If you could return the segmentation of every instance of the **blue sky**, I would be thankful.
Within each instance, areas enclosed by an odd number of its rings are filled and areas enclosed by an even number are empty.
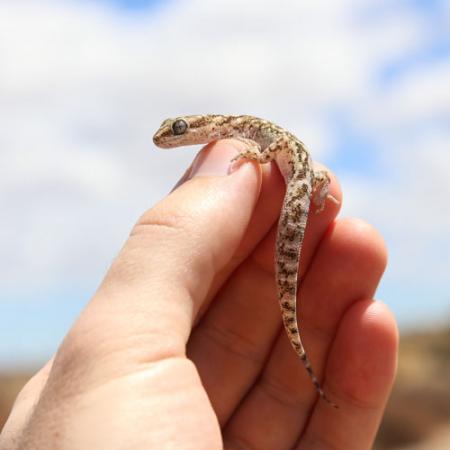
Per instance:
[[[450,4],[443,1],[318,0],[310,3],[291,0],[268,1],[262,9],[259,1],[217,0],[205,3],[200,1],[48,0],[37,5],[32,2],[0,2],[0,119],[0,168],[0,247],[3,257],[0,274],[0,370],[38,366],[53,353],[76,316],[90,298],[138,216],[167,193],[195,154],[195,149],[157,152],[150,141],[154,130],[166,116],[202,112],[247,113],[265,117],[287,127],[309,144],[315,158],[329,165],[339,175],[344,191],[343,216],[358,216],[374,224],[384,235],[390,251],[390,264],[377,296],[391,306],[403,330],[431,327],[448,319],[450,311],[450,214],[448,210],[450,159]]]
[[[162,3],[162,0],[110,0],[109,3],[116,5],[124,9],[131,10],[139,11],[147,9],[158,4],[158,3]]]

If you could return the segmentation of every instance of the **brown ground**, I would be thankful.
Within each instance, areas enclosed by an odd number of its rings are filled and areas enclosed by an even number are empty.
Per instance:
[[[402,337],[400,351],[398,376],[378,437],[374,450],[450,450],[450,326],[439,330]],[[30,376],[29,374],[20,374],[9,376],[0,374],[0,430],[4,425],[15,397]]]
[[[377,440],[376,450],[450,450],[450,326],[436,330],[402,337],[401,341],[398,372],[397,379],[392,394]]]
[[[0,372],[0,431],[5,423],[11,408],[16,396],[23,386],[31,376],[30,374],[26,373],[11,375],[2,375]]]

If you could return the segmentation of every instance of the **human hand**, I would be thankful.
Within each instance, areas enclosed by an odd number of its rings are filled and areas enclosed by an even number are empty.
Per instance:
[[[95,295],[75,323],[52,360],[22,389],[0,439],[0,449],[221,449],[370,449],[393,381],[396,363],[397,333],[394,319],[383,304],[371,300],[386,264],[384,242],[373,228],[356,219],[335,220],[337,206],[330,202],[320,215],[311,214],[301,260],[302,281],[299,300],[301,334],[315,371],[324,382],[325,391],[341,407],[337,411],[319,399],[301,363],[289,343],[281,324],[273,268],[276,222],[284,192],[283,180],[275,167],[243,163],[230,175],[226,176],[229,161],[241,144],[230,140],[214,143],[202,151],[191,168],[191,180],[181,184],[173,193],[141,217]],[[333,181],[330,192],[339,199],[338,187]]]

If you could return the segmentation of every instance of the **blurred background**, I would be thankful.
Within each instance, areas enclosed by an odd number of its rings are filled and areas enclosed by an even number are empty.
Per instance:
[[[339,176],[344,192],[342,216],[358,216],[375,225],[386,239],[390,254],[389,267],[377,294],[393,310],[399,322],[402,339],[398,378],[375,448],[444,450],[450,448],[450,181],[450,2],[446,0],[271,0],[267,1],[201,0],[0,0],[0,428],[6,419],[14,397],[30,375],[50,357],[76,317],[95,290],[138,217],[171,189],[195,155],[196,149],[155,150],[150,138],[165,117],[201,113],[252,114],[269,119],[295,132],[312,150],[314,158],[326,164]]]

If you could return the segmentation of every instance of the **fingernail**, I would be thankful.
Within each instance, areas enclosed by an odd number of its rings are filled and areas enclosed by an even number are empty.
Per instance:
[[[231,161],[245,146],[238,141],[227,140],[218,141],[202,149],[197,155],[191,165],[186,171],[174,187],[172,191],[187,181],[197,176],[224,176],[229,175],[237,170],[241,166],[243,161]]]
[[[204,149],[199,153],[192,164],[190,173],[188,179],[198,176],[224,176],[230,174],[230,167],[232,158],[239,152],[238,144],[235,145],[232,141],[220,141]]]

